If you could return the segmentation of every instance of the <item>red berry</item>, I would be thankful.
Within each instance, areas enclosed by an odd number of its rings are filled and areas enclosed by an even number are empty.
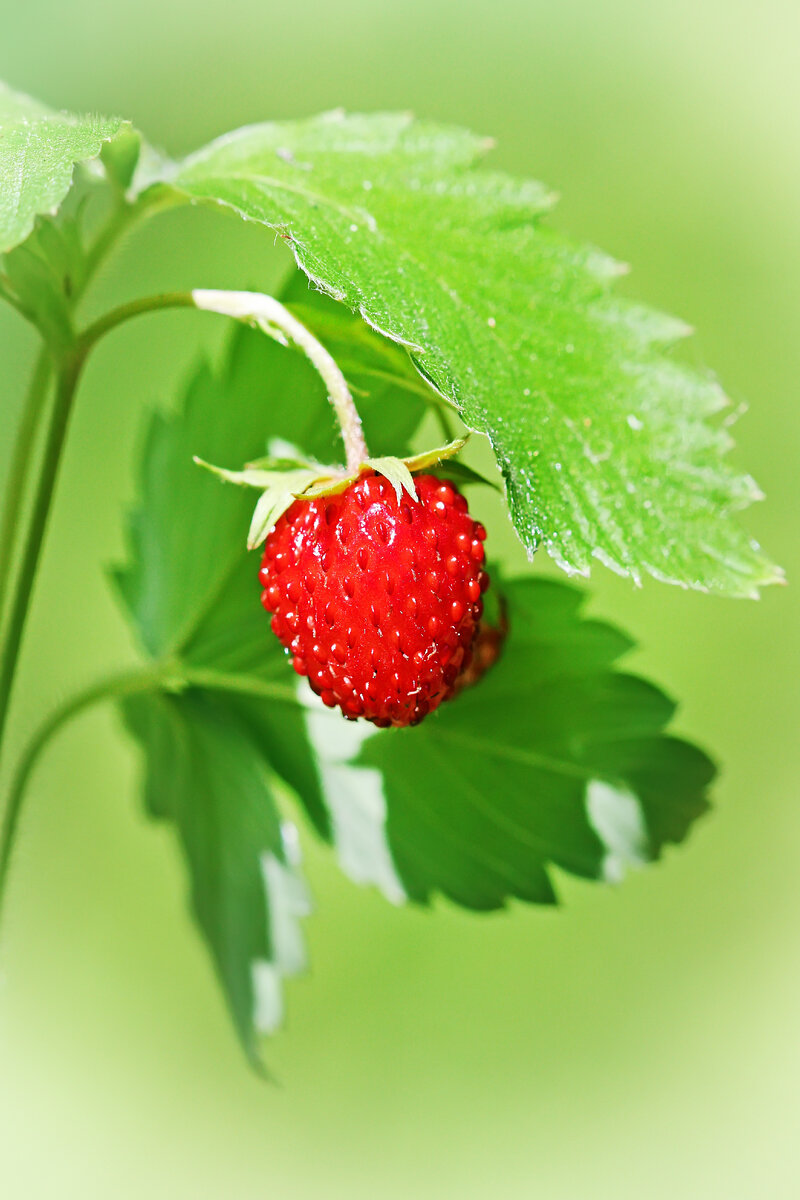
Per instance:
[[[404,493],[399,501],[389,480],[371,473],[363,475],[340,494],[293,502],[267,537],[260,574],[262,604],[272,615],[272,628],[291,655],[294,667],[330,707],[338,706],[348,718],[363,717],[381,726],[415,724],[453,694],[456,679],[469,663],[482,608],[479,598],[489,583],[483,564],[484,528],[470,518],[464,498],[451,485],[429,475],[415,476],[418,502]]]

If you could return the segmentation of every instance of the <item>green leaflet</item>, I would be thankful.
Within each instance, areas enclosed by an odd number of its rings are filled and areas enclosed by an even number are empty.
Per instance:
[[[547,868],[554,865],[586,878],[618,880],[628,868],[658,858],[665,842],[679,842],[707,807],[706,791],[715,771],[707,757],[691,745],[662,733],[675,707],[659,690],[639,678],[614,671],[613,662],[631,646],[627,638],[610,625],[580,618],[581,593],[552,581],[524,579],[504,585],[511,628],[501,659],[481,681],[413,730],[386,731],[364,741],[358,761],[385,805],[389,844],[402,886],[413,899],[426,902],[436,891],[467,907],[485,909],[501,906],[510,897],[547,904],[555,899]]]
[[[348,116],[334,113],[310,120],[253,126],[222,137],[163,176],[175,197],[212,202],[281,232],[308,278],[395,342],[407,347],[424,379],[456,406],[467,427],[489,435],[506,482],[512,519],[530,554],[541,544],[569,572],[587,573],[594,558],[637,580],[645,571],[667,582],[734,595],[750,595],[781,575],[732,517],[759,495],[754,482],[725,464],[729,435],[709,419],[726,403],[718,384],[669,355],[664,349],[687,332],[681,323],[615,297],[610,289],[619,267],[592,249],[572,245],[540,223],[551,199],[542,187],[474,166],[487,144],[464,131],[433,126],[402,115]]]
[[[280,821],[269,768],[259,746],[224,703],[197,689],[179,696],[145,695],[125,700],[123,707],[126,722],[145,750],[147,765],[145,792],[149,814],[174,824],[187,863],[193,912],[210,948],[242,1044],[255,1065],[260,1065],[258,1034],[274,1032],[283,1017],[281,979],[305,968],[305,952],[297,920],[310,910],[304,885],[296,869],[296,830]]]
[[[54,213],[70,189],[75,164],[97,158],[105,144],[125,127],[121,119],[59,113],[22,94],[16,93],[0,82],[0,253],[4,253],[25,239],[31,231],[37,214]]]

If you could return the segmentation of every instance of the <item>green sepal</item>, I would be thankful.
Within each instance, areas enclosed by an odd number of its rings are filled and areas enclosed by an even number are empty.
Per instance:
[[[305,495],[312,485],[319,482],[329,482],[332,478],[327,469],[318,464],[311,464],[285,459],[262,459],[240,471],[233,471],[210,464],[194,455],[194,462],[227,482],[258,489],[261,493],[253,513],[247,541],[248,549],[254,549],[263,543],[271,530],[283,514],[298,497]]]
[[[443,461],[451,459],[461,452],[467,443],[468,437],[456,439],[445,445],[413,456],[403,460],[409,471],[414,472],[422,471],[432,467]]]
[[[462,450],[468,439],[463,438],[420,454],[406,457],[384,456],[366,459],[360,466],[358,472],[344,476],[332,477],[330,484],[323,481],[302,493],[308,499],[341,493],[366,470],[372,470],[388,479],[392,483],[399,501],[404,489],[415,502],[417,495],[412,476],[414,472],[430,469],[451,458]],[[461,478],[468,482],[488,482],[465,466]],[[458,471],[459,464],[453,463],[452,467]]]
[[[277,522],[298,497],[302,496],[317,477],[314,471],[305,468],[293,471],[276,472],[271,481],[259,498],[255,507],[248,535],[247,546],[250,551],[263,543]]]
[[[280,518],[296,499],[315,499],[343,492],[366,471],[372,470],[388,479],[394,489],[399,503],[404,490],[415,503],[419,500],[411,472],[428,469],[450,459],[462,450],[468,439],[462,438],[435,449],[402,459],[394,456],[383,456],[366,459],[360,466],[358,472],[345,475],[340,467],[324,465],[301,457],[275,456],[267,456],[247,464],[243,470],[237,471],[215,466],[195,455],[193,461],[227,482],[258,489],[262,493],[256,504],[248,535],[248,549],[254,549],[263,543]],[[463,471],[469,474],[468,482],[487,482],[467,467]],[[293,446],[280,446],[287,454],[296,450]]]
[[[398,458],[390,456],[367,459],[362,466],[362,470],[368,467],[389,480],[394,490],[399,503],[404,489],[415,503],[418,499],[415,485],[407,463]]]

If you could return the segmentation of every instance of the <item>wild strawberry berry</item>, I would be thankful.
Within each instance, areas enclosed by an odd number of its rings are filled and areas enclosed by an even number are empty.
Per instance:
[[[456,679],[467,664],[482,611],[481,595],[490,582],[483,568],[485,529],[469,517],[466,499],[450,484],[430,475],[415,476],[417,502],[404,492],[399,501],[389,480],[367,472],[340,494],[311,500],[297,499],[278,521],[266,540],[260,575],[263,605],[272,615],[272,628],[292,657],[294,670],[305,676],[327,706],[338,706],[348,718],[364,717],[379,726],[416,724],[453,693]]]

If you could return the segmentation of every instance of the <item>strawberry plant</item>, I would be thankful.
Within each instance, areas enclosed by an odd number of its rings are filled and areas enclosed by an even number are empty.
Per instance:
[[[96,343],[139,314],[177,306],[217,314],[232,324],[222,364],[201,364],[172,414],[152,413],[139,469],[138,501],[127,519],[127,556],[111,579],[141,647],[139,667],[110,674],[43,716],[13,759],[4,746],[0,901],[30,776],[53,733],[94,703],[115,703],[141,755],[145,810],[173,828],[185,860],[193,915],[207,945],[245,1052],[260,1067],[261,1037],[282,1019],[282,979],[304,966],[301,922],[311,909],[293,821],[300,812],[353,880],[378,887],[392,902],[429,903],[437,894],[475,911],[499,908],[512,899],[554,904],[552,867],[610,882],[681,841],[706,806],[714,768],[704,752],[666,732],[674,706],[659,689],[616,666],[632,643],[616,628],[581,616],[582,592],[529,566],[544,551],[566,574],[586,576],[595,560],[640,584],[644,577],[733,597],[751,597],[781,574],[736,521],[736,512],[760,495],[753,481],[728,464],[723,391],[711,376],[686,365],[672,348],[688,331],[681,323],[614,295],[618,264],[555,233],[544,220],[552,199],[543,187],[492,171],[482,163],[490,145],[470,134],[394,115],[324,117],[246,127],[177,162],[153,148],[126,121],[61,113],[0,87],[0,296],[39,331],[42,343],[11,451],[0,528],[0,740],[5,730],[25,627],[81,373]],[[204,204],[254,223],[286,245],[287,279],[279,296],[215,290],[199,278],[196,289],[131,299],[88,324],[80,319],[81,299],[120,240],[168,208]],[[480,517],[487,487],[499,488],[521,545],[514,577],[500,575]]]

